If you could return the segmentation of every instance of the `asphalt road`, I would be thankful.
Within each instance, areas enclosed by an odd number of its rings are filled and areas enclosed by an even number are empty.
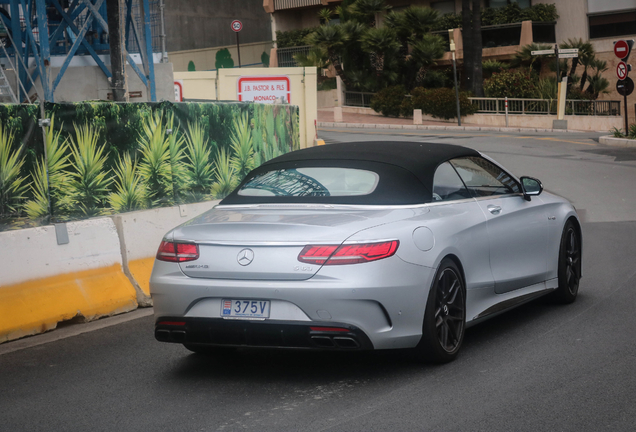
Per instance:
[[[441,366],[421,365],[404,352],[359,353],[355,354],[241,350],[224,358],[211,358],[188,353],[183,347],[153,341],[153,319],[148,316],[106,327],[111,319],[94,324],[68,326],[58,334],[91,325],[104,328],[35,346],[57,332],[0,346],[0,431],[361,431],[633,431],[636,414],[636,319],[634,309],[636,302],[636,151],[599,146],[591,134],[528,135],[443,132],[427,135],[375,130],[373,134],[322,130],[319,135],[329,143],[353,140],[420,140],[456,143],[483,150],[517,174],[539,177],[547,188],[571,199],[583,215],[584,246],[583,277],[578,300],[572,305],[558,306],[539,300],[467,330],[461,356],[453,363]]]

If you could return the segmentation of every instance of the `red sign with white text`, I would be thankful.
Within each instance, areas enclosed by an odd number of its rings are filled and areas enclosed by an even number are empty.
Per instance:
[[[624,59],[628,57],[630,53],[630,47],[626,40],[620,40],[615,43],[614,48],[614,52],[616,56],[620,59]]]
[[[284,103],[291,103],[291,91],[290,80],[288,76],[256,76],[252,77],[240,77],[238,80],[238,101],[249,101],[272,104],[278,99]]]

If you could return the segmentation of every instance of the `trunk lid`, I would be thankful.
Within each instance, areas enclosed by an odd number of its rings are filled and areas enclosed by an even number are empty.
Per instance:
[[[340,244],[358,231],[413,216],[413,210],[404,208],[360,209],[324,206],[278,206],[260,206],[253,208],[229,208],[217,207],[176,228],[173,232],[174,241],[195,241],[199,246],[200,256],[198,260],[179,264],[182,270],[188,277],[219,279],[264,280],[303,280],[311,278],[322,266],[298,262],[297,257],[305,246],[311,244]]]

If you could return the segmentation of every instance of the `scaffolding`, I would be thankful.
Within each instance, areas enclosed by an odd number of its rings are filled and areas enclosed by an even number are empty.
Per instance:
[[[39,77],[43,92],[42,97],[45,101],[54,102],[55,91],[75,56],[85,56],[91,58],[108,79],[113,76],[103,60],[110,52],[106,6],[106,0],[0,0],[0,38],[4,43],[7,55],[0,50],[0,62],[6,55],[14,67],[18,82],[16,86],[18,100],[28,100],[28,94]],[[151,101],[156,101],[156,91],[153,52],[162,53],[161,0],[119,0],[121,18],[122,22],[125,59],[147,88]],[[53,56],[63,60],[59,72],[51,77],[51,62]],[[141,69],[131,55],[138,54],[141,59]]]

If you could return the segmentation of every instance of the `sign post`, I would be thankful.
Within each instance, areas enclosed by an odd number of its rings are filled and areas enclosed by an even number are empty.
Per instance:
[[[616,89],[619,94],[623,95],[624,101],[625,134],[629,134],[629,126],[627,108],[627,96],[633,92],[634,88],[634,82],[627,76],[631,70],[631,66],[626,63],[629,57],[634,41],[632,40],[619,40],[614,42],[614,54],[621,60],[618,64],[616,70],[618,80],[616,85]]]
[[[457,116],[458,120],[458,126],[461,126],[461,115],[459,97],[458,84],[457,79],[456,60],[456,56],[455,52],[456,48],[454,41],[454,30],[449,28],[450,45],[450,49],[452,53],[453,70],[456,99]]]
[[[239,40],[239,33],[242,29],[242,25],[241,21],[237,20],[233,20],[231,24],[231,29],[235,32],[236,36],[237,51],[238,57],[238,63],[240,69],[241,67],[240,51]]]

